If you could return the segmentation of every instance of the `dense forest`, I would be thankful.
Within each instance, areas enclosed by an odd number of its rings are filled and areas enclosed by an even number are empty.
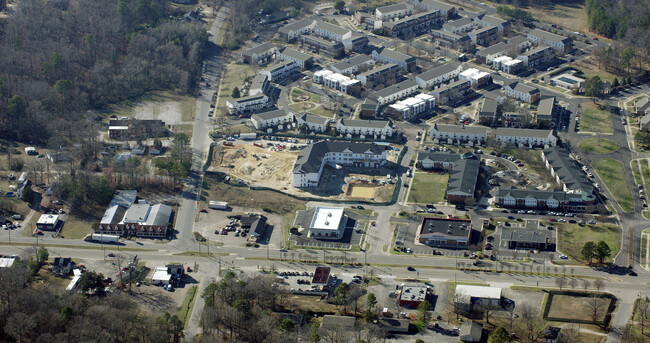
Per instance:
[[[200,65],[207,40],[207,33],[201,24],[190,24],[168,19],[170,12],[168,0],[64,0],[58,1],[35,0],[19,2],[0,29],[0,136],[17,140],[58,146],[61,142],[59,133],[68,141],[86,131],[98,117],[89,115],[93,110],[101,110],[110,104],[140,96],[151,90],[168,89],[181,93],[192,92],[200,72]]]
[[[644,36],[647,44],[650,39],[650,5],[650,1],[646,0],[610,0],[606,1],[598,0],[586,0],[586,4],[588,24],[590,30],[607,37],[612,38],[624,38],[629,31],[637,40]]]

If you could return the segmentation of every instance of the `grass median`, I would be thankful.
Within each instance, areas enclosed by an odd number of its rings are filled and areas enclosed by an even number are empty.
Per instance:
[[[592,166],[596,171],[616,200],[621,208],[626,212],[632,212],[634,209],[634,203],[632,195],[624,173],[623,164],[617,160],[609,158],[605,158],[601,159],[597,159],[592,162]]]
[[[415,172],[414,178],[409,195],[408,202],[415,203],[431,203],[436,204],[443,201],[447,188],[447,184],[449,180],[449,174],[437,174],[433,173]]]
[[[558,246],[560,251],[575,260],[585,263],[581,253],[584,243],[590,241],[597,243],[604,240],[611,249],[611,256],[614,257],[620,249],[621,241],[621,231],[618,226],[601,224],[580,226],[579,224],[565,223],[555,223],[552,225],[557,225],[558,235]]]
[[[637,160],[632,160],[631,163],[631,167],[635,181],[635,182],[637,185],[641,185],[644,183],[643,182],[640,175],[639,168],[639,161]],[[640,161],[645,161],[643,160],[642,160]]]
[[[582,104],[583,111],[579,127],[580,131],[603,133],[613,133],[613,129],[611,116],[605,105],[601,105],[597,103],[587,102]]]

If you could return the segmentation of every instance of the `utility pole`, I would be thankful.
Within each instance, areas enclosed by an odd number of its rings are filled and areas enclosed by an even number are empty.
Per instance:
[[[267,241],[267,250],[266,248],[267,252],[267,261],[269,258],[269,244]]]
[[[221,267],[221,257],[219,257],[218,260],[218,274],[220,277]]]

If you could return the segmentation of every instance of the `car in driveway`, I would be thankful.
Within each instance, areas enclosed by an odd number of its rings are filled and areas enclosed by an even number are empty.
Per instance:
[[[111,257],[115,257],[115,254],[114,253],[110,253],[106,256]]]

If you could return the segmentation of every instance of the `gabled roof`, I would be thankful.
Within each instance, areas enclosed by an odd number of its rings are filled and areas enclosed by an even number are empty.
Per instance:
[[[540,92],[539,89],[535,88],[536,87],[529,86],[519,81],[515,81],[505,86],[512,89],[517,92],[522,93],[534,94]]]
[[[481,106],[481,111],[480,109],[479,115],[495,115],[497,110],[498,105],[496,101],[492,99],[486,98],[485,98]]]
[[[163,204],[158,204],[151,206],[146,222],[146,225],[153,226],[166,226],[171,216],[172,210],[170,206]]]
[[[564,42],[569,41],[572,39],[566,37],[549,32],[538,29],[533,29],[527,34],[530,36],[538,37],[542,39],[554,42]]]
[[[520,35],[518,35],[516,36],[511,38],[507,40],[508,45],[519,45],[528,42],[528,38],[524,36]]]
[[[303,121],[307,123],[317,124],[321,125],[325,125],[330,119],[326,117],[316,115],[307,113],[305,113],[299,118]]]
[[[294,173],[317,173],[321,166],[325,154],[329,152],[339,152],[350,151],[357,154],[367,154],[380,155],[388,148],[385,146],[372,143],[363,143],[339,141],[321,141],[319,142],[310,144],[301,150],[294,165]]]
[[[581,191],[587,194],[593,194],[593,188],[592,183],[583,172],[577,162],[572,158],[567,150],[562,148],[553,147],[548,149],[543,150],[544,156],[553,169],[553,170],[560,180],[569,190],[576,191]]]
[[[462,323],[459,334],[462,339],[467,339],[471,338],[471,342],[480,341],[482,335],[483,325],[475,321],[471,320],[472,321]]]
[[[417,87],[417,86],[416,82],[412,79],[408,79],[406,80],[401,82],[385,88],[374,93],[377,98],[382,97],[386,97],[404,90],[410,88]]]
[[[284,26],[279,29],[278,28],[278,32],[286,34],[290,32],[291,31],[299,30],[306,27],[311,25],[314,23],[314,19],[311,19],[305,18],[289,24]]]
[[[316,27],[321,29],[325,31],[331,32],[335,34],[341,35],[341,36],[346,34],[346,33],[350,32],[350,30],[342,27],[325,22],[321,21],[317,21],[316,23]]]
[[[425,81],[425,82],[436,78],[443,75],[450,73],[458,68],[461,64],[457,62],[453,61],[440,66],[417,75],[417,77]]]
[[[448,194],[457,194],[459,193],[465,195],[474,196],[478,174],[479,174],[480,164],[480,160],[476,158],[472,158],[466,159],[464,158],[457,161],[452,168],[448,184],[447,191]]]
[[[504,42],[500,42],[496,44],[494,44],[477,52],[476,56],[486,57],[489,55],[499,53],[503,51],[508,50],[510,47],[506,44]]]
[[[368,55],[362,54],[344,60],[340,62],[336,63],[331,66],[333,69],[342,70],[348,69],[348,68],[357,66],[373,61],[372,57]]]
[[[466,17],[456,20],[452,21],[450,21],[444,24],[443,23],[443,27],[454,28],[461,27],[467,25],[474,23],[473,22],[470,18]]]
[[[400,67],[393,63],[388,63],[367,71],[357,76],[357,79],[361,78],[360,77],[372,75],[379,73],[387,69],[399,68]]]
[[[537,113],[538,119],[540,116],[545,117],[552,117],[553,113],[553,110],[555,106],[555,97],[551,97],[541,100],[539,103]]]
[[[379,7],[376,10],[382,13],[387,13],[405,10],[409,9],[409,6],[404,2],[400,3]]]
[[[275,45],[270,42],[266,42],[266,43],[261,44],[251,48],[243,52],[242,55],[247,56],[251,56],[254,54],[259,54],[275,48],[276,48]]]
[[[288,112],[284,109],[277,109],[279,110],[268,111],[266,112],[256,113],[251,116],[251,118],[258,120],[270,120],[272,119],[285,117],[292,112]]]
[[[424,5],[447,12],[451,9],[456,8],[453,6],[439,1],[433,0],[423,0],[421,3]]]
[[[498,18],[491,15],[484,14],[482,15],[477,16],[477,18],[484,22],[488,23],[495,26],[501,25],[505,26],[511,23],[509,21]]]
[[[407,55],[397,51],[386,48],[380,48],[375,50],[379,56],[380,56],[393,60],[403,62],[407,62],[414,61],[415,57]]]
[[[313,58],[313,57],[309,55],[289,47],[283,47],[278,51],[282,54],[294,59],[299,60],[304,62],[309,60]]]
[[[547,138],[553,136],[553,130],[528,129],[506,128],[496,128],[496,136],[508,136],[519,137],[542,138]]]
[[[650,108],[650,97],[643,97],[643,98],[635,102],[635,109],[638,111],[644,111],[649,108]]]
[[[388,127],[392,127],[393,123],[389,120],[370,120],[348,119],[341,119],[340,122],[343,126],[354,127],[378,128],[382,129]]]
[[[444,132],[457,133],[467,133],[483,135],[487,135],[488,128],[479,126],[459,125],[454,125],[438,124],[436,123],[432,129],[432,131]]]

